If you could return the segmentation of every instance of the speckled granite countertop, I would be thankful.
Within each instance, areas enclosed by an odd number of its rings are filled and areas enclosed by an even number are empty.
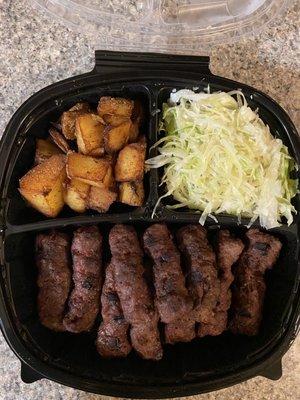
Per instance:
[[[67,77],[89,71],[93,66],[94,50],[87,37],[70,31],[47,15],[34,12],[28,3],[20,0],[0,0],[0,136],[11,115],[30,95],[47,85]],[[300,103],[299,2],[295,2],[282,19],[276,21],[264,32],[255,39],[246,39],[235,44],[218,46],[210,51],[212,71],[216,74],[249,84],[264,91],[275,99],[284,107],[300,131]],[[300,339],[298,339],[283,359],[283,376],[277,383],[261,378],[256,378],[237,386],[195,398],[211,400],[295,400],[300,398]],[[28,385],[21,382],[20,375],[20,364],[0,334],[0,400],[19,400],[98,399],[102,396],[91,395],[44,380]],[[200,46],[198,54],[202,54]],[[117,44],[113,50],[118,50]]]

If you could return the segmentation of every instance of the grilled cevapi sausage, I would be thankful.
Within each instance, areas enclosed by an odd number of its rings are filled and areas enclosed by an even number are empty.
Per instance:
[[[68,331],[76,333],[87,331],[91,329],[99,312],[100,298],[102,283],[102,236],[99,230],[96,226],[80,227],[75,231],[71,248],[73,263],[73,277],[74,287],[71,293],[68,303],[68,311],[63,321],[64,326]]]
[[[118,295],[115,288],[114,275],[114,266],[110,263],[107,267],[105,273],[105,279],[102,291],[101,300],[101,312],[103,320],[99,328],[96,343],[97,349],[100,355],[107,358],[118,357],[126,357],[131,351],[132,347],[128,339],[129,323],[125,320]]]
[[[188,271],[187,274],[187,282],[190,294],[193,300],[193,311],[196,322],[200,323],[198,330],[198,336],[203,336],[207,326],[213,324],[215,317],[215,308],[217,304],[220,292],[220,284],[216,262],[216,256],[211,246],[208,241],[206,229],[199,225],[188,225],[178,230],[177,235],[177,239],[179,247],[185,258]]]
[[[38,295],[38,312],[41,323],[48,328],[57,331],[64,331],[63,318],[65,307],[71,284],[70,254],[70,238],[66,234],[53,231],[48,234],[38,234],[36,238],[36,263],[38,270],[38,277],[37,282],[39,290]]]
[[[191,341],[195,336],[195,320],[192,314],[192,300],[185,285],[185,278],[180,265],[180,254],[173,241],[170,233],[166,225],[162,224],[154,224],[147,229],[144,234],[143,239],[145,251],[147,252],[154,262],[153,270],[155,291],[156,291],[156,302],[161,321],[165,323],[165,336],[166,342],[172,344],[181,341]]]
[[[220,291],[216,307],[214,309],[214,319],[208,324],[203,325],[199,327],[199,336],[204,336],[208,335],[215,336],[219,335],[227,329],[228,310],[231,304],[231,291],[230,287],[233,281],[234,277],[231,269],[234,263],[237,262],[244,248],[243,242],[239,239],[232,236],[228,230],[222,230],[219,234],[217,248],[217,259],[218,273],[220,281]]]
[[[140,356],[146,359],[157,360],[161,359],[163,354],[158,327],[158,315],[148,286],[144,276],[145,270],[143,266],[143,253],[140,247],[136,232],[133,227],[124,225],[115,225],[111,230],[109,236],[109,241],[112,257],[111,262],[114,269],[115,288],[119,297],[124,316],[126,320],[130,325],[130,334],[132,346]]]
[[[282,245],[280,241],[275,237],[269,234],[261,232],[257,229],[251,229],[245,234],[249,240],[248,246],[242,254],[235,272],[235,278],[232,293],[232,309],[233,315],[229,326],[231,331],[237,334],[254,335],[258,334],[259,329],[262,318],[264,299],[266,287],[264,280],[265,271],[273,267],[280,253]]]

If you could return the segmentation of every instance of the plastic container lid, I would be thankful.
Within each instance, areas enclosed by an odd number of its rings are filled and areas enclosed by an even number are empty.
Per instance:
[[[279,15],[291,0],[85,0],[34,0],[32,1],[82,32],[89,34],[93,37],[96,44],[104,46],[113,44],[120,47],[137,50],[144,45],[150,50],[176,50],[184,53],[209,47],[212,44],[234,41],[240,36],[254,33],[265,27],[274,17]]]

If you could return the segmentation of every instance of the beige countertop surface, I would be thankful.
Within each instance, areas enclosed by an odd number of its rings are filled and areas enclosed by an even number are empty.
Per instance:
[[[38,90],[56,81],[91,70],[93,66],[94,47],[88,37],[82,34],[73,32],[47,14],[31,10],[30,1],[13,0],[0,0],[0,136],[13,113],[29,96]],[[209,51],[212,72],[253,86],[270,95],[285,109],[300,131],[300,43],[299,28],[300,24],[299,1],[295,1],[282,18],[276,20],[262,33],[255,38],[245,38],[234,44],[216,46]],[[283,377],[275,382],[259,377],[227,389],[193,397],[203,400],[300,400],[300,341],[298,337],[283,359]],[[60,399],[73,400],[77,399],[86,400],[98,399],[102,396],[92,395],[56,384],[45,379],[29,385],[23,383],[20,378],[20,362],[9,348],[0,333],[0,400],[56,400]],[[198,48],[193,53],[202,55],[200,44]],[[98,48],[108,48],[104,42],[98,44]],[[120,50],[117,44],[110,50]],[[148,48],[141,48],[142,52]]]

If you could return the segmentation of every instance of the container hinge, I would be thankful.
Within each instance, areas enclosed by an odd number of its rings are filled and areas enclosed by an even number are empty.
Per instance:
[[[125,72],[163,71],[185,72],[202,73],[206,75],[212,75],[209,68],[210,58],[206,56],[188,56],[153,53],[119,52],[103,51],[97,50],[95,53],[95,68],[93,72],[103,75],[120,71]]]

